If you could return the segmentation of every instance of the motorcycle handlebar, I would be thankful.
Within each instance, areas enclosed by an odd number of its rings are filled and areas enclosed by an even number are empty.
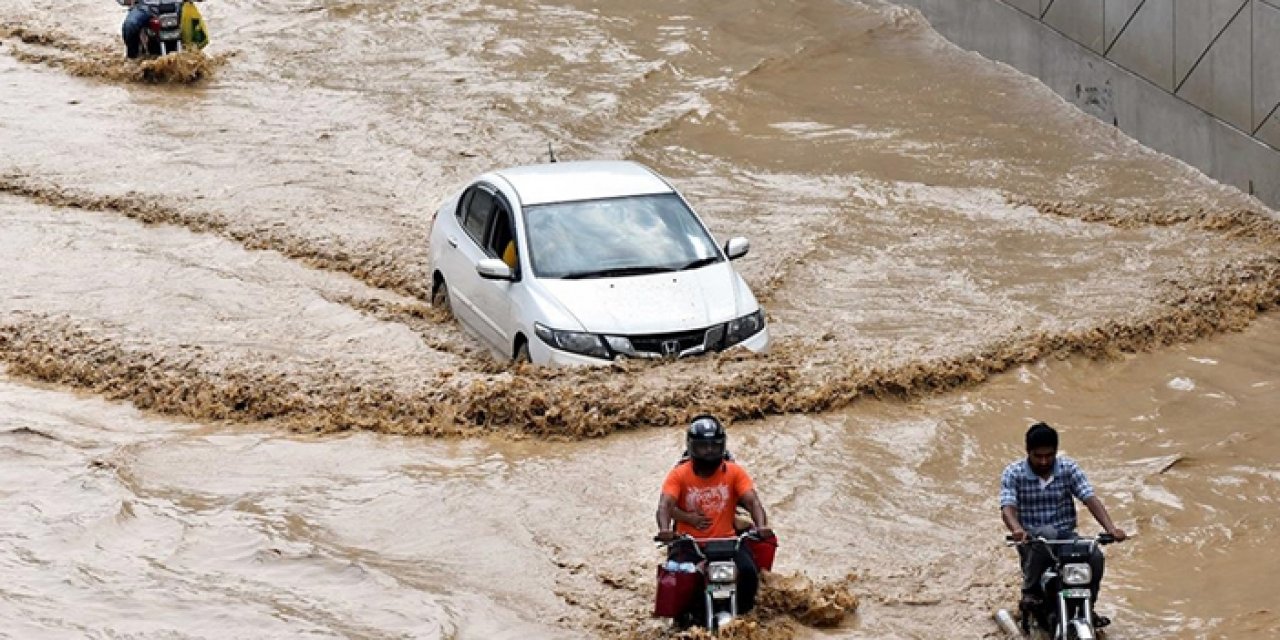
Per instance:
[[[666,546],[670,546],[677,543],[686,541],[696,543],[721,542],[740,542],[745,539],[762,540],[756,529],[750,529],[733,537],[713,538],[707,538],[699,539],[695,538],[689,534],[680,534],[671,540],[667,541],[662,540],[656,536],[652,539],[657,543]]]
[[[688,534],[680,534],[670,540],[663,540],[657,536],[654,536],[653,541],[659,545],[668,546],[684,541],[694,541],[695,539]]]
[[[1077,541],[1075,539],[1065,540],[1052,540],[1037,536],[1033,537],[1029,536],[1022,542],[1015,542],[1013,535],[1005,535],[1006,546],[1014,546],[1022,544],[1037,543],[1041,543],[1049,545],[1062,545],[1073,544]],[[1106,533],[1099,533],[1092,540],[1099,544],[1106,545],[1116,542],[1115,538],[1112,534]]]

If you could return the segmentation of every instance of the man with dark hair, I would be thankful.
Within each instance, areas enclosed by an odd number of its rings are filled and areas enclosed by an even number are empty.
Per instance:
[[[1052,540],[1075,539],[1077,520],[1073,497],[1083,502],[1099,524],[1118,541],[1126,540],[1127,534],[1114,525],[1105,507],[1074,460],[1057,454],[1059,434],[1044,422],[1036,422],[1026,432],[1026,458],[1009,464],[1004,470],[1001,479],[1000,502],[1003,521],[1015,541],[1024,542],[1030,538],[1041,537]],[[1024,577],[1022,590],[1024,604],[1037,602],[1036,586],[1040,576],[1052,561],[1043,545],[1018,546]],[[1104,559],[1100,548],[1096,548],[1089,562],[1092,570],[1092,590],[1096,599],[1104,568]]]

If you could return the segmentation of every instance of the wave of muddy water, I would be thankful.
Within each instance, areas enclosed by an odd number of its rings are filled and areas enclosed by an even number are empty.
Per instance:
[[[132,407],[0,378],[0,501],[0,559],[9,578],[0,590],[0,619],[15,639],[137,633],[143,637],[457,637],[468,638],[661,637],[660,624],[647,618],[657,553],[648,539],[657,484],[681,444],[675,431],[650,430],[573,443],[414,439],[366,433],[320,437],[289,436],[278,431],[156,420]],[[914,403],[868,403],[824,415],[777,417],[732,427],[731,446],[755,474],[783,540],[776,567],[782,573],[804,572],[820,584],[847,584],[859,602],[858,615],[820,637],[929,637],[943,627],[964,638],[991,635],[988,612],[1014,598],[1016,567],[1003,542],[993,497],[1001,466],[1019,455],[1018,439],[1027,420],[1044,418],[1062,427],[1065,451],[1080,460],[1134,541],[1111,547],[1103,606],[1117,618],[1110,638],[1269,637],[1280,629],[1270,596],[1251,579],[1280,569],[1269,543],[1276,533],[1280,443],[1270,421],[1276,413],[1280,323],[1268,317],[1244,332],[1112,361],[1050,361],[1021,367],[978,388]],[[769,637],[810,637],[801,625],[775,626]]]
[[[74,65],[116,47],[121,10],[107,2],[29,0],[0,6],[0,237],[0,352],[16,402],[0,418],[62,425],[51,439],[18,430],[12,454],[16,479],[45,474],[53,493],[11,492],[21,514],[48,512],[49,537],[14,535],[4,561],[34,576],[53,565],[80,586],[35,577],[0,597],[0,619],[31,625],[32,633],[82,635],[85,630],[189,634],[225,618],[264,634],[532,636],[644,634],[652,555],[645,544],[656,484],[677,443],[673,432],[642,430],[592,442],[423,442],[370,434],[296,440],[270,430],[366,430],[388,434],[529,434],[565,440],[677,423],[703,408],[741,419],[792,413],[738,426],[797,564],[837,583],[852,571],[863,612],[840,636],[921,635],[958,619],[977,635],[1010,581],[1002,548],[963,552],[976,536],[996,538],[985,483],[1016,450],[1017,432],[1028,419],[1050,415],[1115,447],[1088,445],[1098,474],[1150,456],[1151,423],[1124,418],[1130,398],[1089,382],[1124,370],[1154,413],[1173,402],[1159,376],[1187,349],[1220,349],[1215,384],[1242,398],[1239,419],[1256,427],[1275,403],[1265,359],[1277,329],[1267,317],[1245,334],[1176,346],[1247,326],[1280,299],[1276,217],[1253,201],[1075,111],[1038,83],[945,44],[914,12],[879,3],[749,1],[723,7],[691,4],[311,1],[206,3],[213,55],[237,52],[211,79],[194,86],[148,86],[109,74],[76,75]],[[550,139],[565,158],[631,157],[657,168],[684,190],[720,237],[748,235],[754,250],[738,267],[768,305],[776,353],[580,372],[505,368],[426,305],[429,218],[438,202],[478,171],[538,159]],[[1264,439],[1242,471],[1178,462],[1159,481],[1188,480],[1126,497],[1114,509],[1142,526],[1226,585],[1267,549],[1236,541],[1249,526],[1272,526],[1254,507],[1272,499],[1275,467]],[[1179,556],[1139,541],[1113,574],[1130,638],[1151,630],[1242,637],[1276,623],[1243,588],[1196,600],[1165,578]],[[1236,437],[1206,408],[1193,423],[1174,416],[1174,448]],[[113,608],[88,601],[119,586],[180,600],[194,622],[120,594]],[[174,425],[62,391],[29,386],[43,380],[194,423]],[[911,454],[961,458],[949,475],[923,476]],[[956,418],[957,397],[1020,407]],[[102,560],[75,543],[131,529]],[[1236,473],[1255,493],[1197,490]],[[1025,374],[1056,379],[1038,399],[1021,380]],[[909,404],[853,401],[879,397],[925,397]],[[1159,511],[1182,490],[1181,512]],[[917,418],[947,429],[903,428]],[[765,635],[808,633],[786,624]],[[80,536],[44,547],[28,541]]]
[[[28,63],[44,64],[64,70],[74,75],[116,81],[155,83],[190,84],[208,78],[213,71],[229,59],[230,53],[209,57],[199,50],[189,50],[150,59],[130,60],[121,55],[121,45],[100,44],[96,46],[90,45],[60,31],[26,27],[20,23],[0,22],[0,42],[8,42],[10,55],[17,60]]]

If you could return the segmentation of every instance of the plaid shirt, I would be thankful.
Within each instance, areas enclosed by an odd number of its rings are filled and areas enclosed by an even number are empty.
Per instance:
[[[1011,506],[1017,507],[1019,519],[1024,529],[1029,531],[1040,526],[1049,525],[1061,531],[1075,532],[1077,524],[1076,511],[1071,499],[1073,495],[1082,502],[1094,496],[1093,488],[1074,460],[1064,456],[1056,457],[1051,482],[1042,488],[1042,480],[1031,469],[1025,458],[1008,465],[1001,476],[1000,507]]]

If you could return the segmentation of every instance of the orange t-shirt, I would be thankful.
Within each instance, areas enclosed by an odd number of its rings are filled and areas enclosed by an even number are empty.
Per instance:
[[[748,473],[741,467],[733,462],[725,461],[716,472],[709,477],[703,478],[694,473],[692,462],[683,461],[670,471],[663,484],[662,493],[673,498],[681,510],[701,513],[712,520],[710,527],[705,530],[698,530],[684,523],[677,523],[676,533],[687,534],[699,539],[731,537],[735,536],[734,525],[735,508],[742,495],[754,489],[754,484]]]

